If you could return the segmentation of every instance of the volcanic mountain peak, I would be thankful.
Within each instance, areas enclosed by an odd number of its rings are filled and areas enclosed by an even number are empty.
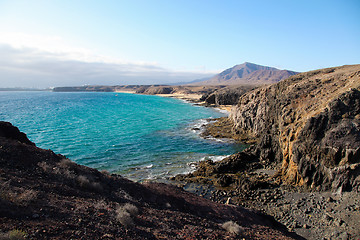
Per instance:
[[[286,70],[280,70],[276,68],[254,64],[253,63],[245,62],[245,63],[233,66],[232,68],[227,69],[211,78],[211,79],[203,82],[200,84],[209,85],[254,85],[269,84],[278,82],[283,79],[287,78],[293,75],[297,74],[297,72]]]

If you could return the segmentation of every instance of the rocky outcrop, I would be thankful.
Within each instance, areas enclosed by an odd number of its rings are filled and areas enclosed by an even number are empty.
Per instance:
[[[249,177],[248,173],[261,168],[262,166],[256,157],[248,149],[246,150],[232,155],[218,162],[214,162],[210,160],[202,161],[198,163],[196,171],[192,173],[183,175],[181,174],[174,177],[173,179],[180,182],[196,183],[205,184],[209,184],[219,188],[223,188],[234,189],[245,192],[256,189],[268,187],[271,183],[265,179],[255,175]]]
[[[269,218],[241,207],[219,204],[184,191],[179,188],[169,185],[157,183],[136,183],[123,178],[118,175],[101,172],[75,163],[61,155],[48,150],[37,148],[33,143],[29,142],[25,134],[9,123],[0,122],[0,239],[7,239],[175,239],[237,239],[241,238],[252,239],[300,239],[296,235],[288,233],[283,227]]]
[[[205,101],[206,104],[210,105],[214,105],[218,106],[223,105],[233,105],[237,103],[240,97],[241,96],[247,92],[257,87],[255,86],[249,85],[247,85],[242,86],[228,86],[202,96],[201,100]]]
[[[227,69],[208,80],[201,82],[195,84],[212,85],[254,85],[269,84],[278,82],[291,76],[297,74],[297,72],[286,70],[280,70],[275,68],[264,66],[259,65],[251,63],[246,62],[239,65],[235,65],[234,67]]]
[[[258,140],[257,150],[260,161],[267,159],[281,164],[279,176],[285,182],[297,185],[303,185],[316,190],[360,190],[360,65],[323,69],[299,74],[271,86],[263,87],[247,93],[240,97],[238,104],[233,108],[230,117],[233,122],[233,129],[239,134],[245,134]]]
[[[153,86],[148,88],[142,93],[150,95],[161,94],[169,94],[173,92],[175,90],[171,87],[161,86]]]
[[[14,140],[30,145],[35,145],[34,143],[30,141],[24,133],[20,132],[18,128],[14,126],[10,123],[8,122],[0,121],[0,137]]]

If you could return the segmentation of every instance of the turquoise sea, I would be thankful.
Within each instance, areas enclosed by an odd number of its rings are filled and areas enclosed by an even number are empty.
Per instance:
[[[204,119],[221,117],[225,114],[211,108],[201,107],[176,99],[154,96],[119,93],[66,93],[44,92],[0,92],[0,120],[10,122],[28,135],[29,139],[39,147],[52,150],[65,156],[78,163],[102,170],[106,170],[112,173],[117,173],[134,180],[159,179],[191,171],[194,163],[207,158],[217,160],[235,152],[240,151],[243,147],[228,141],[221,141],[213,139],[204,139],[199,136],[199,129],[206,122]]]

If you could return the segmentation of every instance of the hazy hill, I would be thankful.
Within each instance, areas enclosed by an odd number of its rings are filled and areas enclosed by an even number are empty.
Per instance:
[[[269,84],[278,82],[291,76],[297,74],[297,72],[286,70],[280,70],[275,68],[264,66],[259,65],[251,63],[246,62],[239,65],[235,65],[234,67],[227,69],[208,80],[202,82],[198,82],[195,84],[210,85],[254,85]]]

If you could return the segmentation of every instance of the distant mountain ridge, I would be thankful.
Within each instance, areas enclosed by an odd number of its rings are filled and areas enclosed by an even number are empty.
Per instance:
[[[293,71],[287,70],[280,70],[276,68],[254,64],[247,62],[239,65],[235,65],[234,67],[227,69],[208,80],[196,84],[207,85],[255,85],[270,84],[278,82],[289,77],[298,73]]]

